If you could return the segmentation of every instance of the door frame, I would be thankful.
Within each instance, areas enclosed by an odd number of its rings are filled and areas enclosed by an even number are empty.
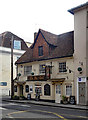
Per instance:
[[[20,96],[23,95],[23,85],[20,85],[20,90],[19,93],[20,91]]]
[[[61,94],[59,94],[60,96],[60,101],[61,99],[62,94],[61,96],[62,92],[62,85],[60,83],[56,83],[55,86],[55,103],[56,101],[56,85],[60,85],[60,90]],[[61,102],[56,102],[59,103]]]
[[[80,83],[85,83],[85,89],[86,89],[86,77],[78,77],[77,80],[77,104],[79,104],[79,83],[82,82]],[[86,103],[86,92],[85,95],[85,103],[81,105],[85,105]],[[86,91],[86,90],[85,90],[85,91]]]

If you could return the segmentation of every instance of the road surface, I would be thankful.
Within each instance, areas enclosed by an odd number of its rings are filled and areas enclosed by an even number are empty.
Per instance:
[[[31,118],[31,120],[34,118],[38,120],[39,119],[48,120],[48,119],[52,120],[56,119],[60,120],[58,119],[63,120],[70,120],[68,119],[73,120],[88,120],[88,111],[84,110],[73,109],[63,108],[58,107],[46,106],[38,105],[30,104],[14,103],[7,102],[3,101],[4,102],[0,103],[0,111],[2,111],[2,113],[1,117],[4,118],[1,120],[10,120],[10,119],[14,120],[18,118],[21,120],[24,118],[24,120],[26,120],[26,118]],[[9,119],[4,119],[7,118]]]

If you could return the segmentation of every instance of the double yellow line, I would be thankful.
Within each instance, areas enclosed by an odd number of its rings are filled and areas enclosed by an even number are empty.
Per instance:
[[[66,119],[62,116],[56,113],[47,111],[35,110],[31,110],[32,113],[32,111],[39,112],[40,112],[52,114],[64,120],[68,120]],[[29,112],[29,110],[25,111],[20,111],[14,112],[7,114],[7,115],[11,117],[11,115],[16,114],[22,113],[25,112]]]

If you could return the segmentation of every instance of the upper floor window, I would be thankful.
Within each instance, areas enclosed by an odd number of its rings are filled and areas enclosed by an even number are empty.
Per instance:
[[[45,73],[45,64],[43,64],[39,66],[39,72],[41,73]]]
[[[62,62],[60,63],[59,64],[59,72],[66,72],[67,71],[66,68],[66,62]]]
[[[21,50],[21,41],[18,40],[14,40],[14,47],[13,45],[14,49]]]
[[[31,74],[32,72],[32,66],[24,66],[24,75]]]
[[[38,48],[38,52],[39,56],[43,56],[43,46],[39,46]]]

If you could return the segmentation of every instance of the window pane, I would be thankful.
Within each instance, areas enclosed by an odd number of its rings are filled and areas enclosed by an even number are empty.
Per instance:
[[[39,56],[42,56],[43,54],[43,46],[39,46],[38,49]]]
[[[30,92],[33,92],[33,86],[31,85],[28,87],[30,88]]]
[[[43,65],[40,65],[39,70],[40,73],[45,73],[45,64],[41,64]]]
[[[25,87],[25,92],[29,92],[29,86],[27,84]]]
[[[50,96],[50,86],[51,85],[47,84],[45,85],[44,86],[44,95],[46,95]]]
[[[66,86],[66,95],[72,95],[72,87],[73,86],[70,85]]]
[[[32,70],[32,66],[24,66],[24,75],[31,74]]]
[[[66,62],[61,62],[63,63],[59,63],[59,72],[66,72]]]
[[[39,94],[42,93],[42,89],[41,86],[38,85],[38,87],[36,84],[35,89],[35,93],[38,93],[36,94],[40,93]]]

